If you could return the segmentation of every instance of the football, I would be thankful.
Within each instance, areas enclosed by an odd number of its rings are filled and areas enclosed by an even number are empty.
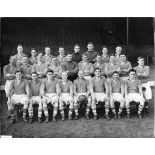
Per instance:
[[[78,101],[81,103],[86,102],[87,101],[87,97],[85,95],[81,95],[78,97]]]

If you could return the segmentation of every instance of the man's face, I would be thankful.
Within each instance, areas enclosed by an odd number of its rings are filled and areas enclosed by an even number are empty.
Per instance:
[[[52,58],[52,63],[55,64],[57,63],[57,58]]]
[[[28,58],[27,57],[23,57],[22,60],[23,65],[24,64],[28,64]]]
[[[86,62],[88,61],[88,56],[87,55],[83,55],[82,58],[83,61]]]
[[[68,54],[67,57],[67,61],[72,61],[72,54]]]
[[[88,51],[92,51],[94,47],[93,44],[89,44],[87,45]]]
[[[83,77],[83,71],[79,71],[78,76],[81,80]]]
[[[100,77],[101,73],[101,71],[99,70],[95,70],[95,75],[96,77]]]
[[[64,48],[59,48],[59,53],[60,55],[64,55],[65,53],[65,52]]]
[[[101,60],[101,56],[99,55],[97,55],[96,60],[96,62],[100,62]]]
[[[120,60],[124,62],[125,60],[126,62],[126,56],[124,55],[120,55]]]
[[[52,72],[48,72],[47,75],[47,76],[48,79],[52,79],[53,77],[53,73]]]
[[[122,48],[120,47],[116,47],[116,52],[119,56],[122,50]]]
[[[143,66],[144,64],[144,59],[139,59],[138,62],[139,65]]]
[[[136,73],[134,72],[130,72],[129,75],[130,80],[131,79],[135,79],[136,77]]]
[[[106,54],[107,56],[108,50],[107,48],[103,48],[102,51],[102,52],[105,56]]]
[[[80,51],[80,47],[79,46],[75,46],[74,49],[75,53],[78,53]]]
[[[32,57],[36,57],[37,56],[37,52],[34,50],[32,50],[31,53]]]
[[[11,57],[10,60],[9,60],[11,65],[15,65],[16,63],[15,59],[13,58],[15,57]]]
[[[41,61],[42,61],[43,55],[42,54],[38,54],[38,60]]]
[[[65,80],[66,80],[68,76],[66,72],[63,72],[62,75],[62,79]]]
[[[32,74],[31,77],[33,81],[37,81],[38,79],[38,75],[36,74]]]
[[[51,48],[46,47],[45,49],[45,53],[48,55],[50,55],[51,50],[49,49]]]
[[[115,56],[110,56],[110,60],[109,58],[110,63],[115,63]]]
[[[18,54],[22,54],[23,52],[23,47],[22,46],[18,46],[17,48]]]
[[[119,78],[119,74],[118,73],[114,73],[113,75],[113,79],[116,80]]]
[[[20,80],[22,75],[21,72],[17,72],[16,74],[16,78],[19,80]]]

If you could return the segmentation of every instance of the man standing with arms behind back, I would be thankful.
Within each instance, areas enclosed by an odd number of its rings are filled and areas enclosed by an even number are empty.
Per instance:
[[[49,65],[51,62],[51,58],[52,60],[53,55],[51,55],[51,51],[50,47],[46,46],[45,49],[45,55],[43,57],[44,62]]]
[[[15,55],[14,56],[15,62],[16,60],[16,66],[18,66],[19,67],[22,63],[22,59],[25,54],[23,52],[23,47],[20,43],[17,47],[17,52],[19,52]]]
[[[89,42],[87,46],[88,51],[86,52],[88,56],[88,60],[90,63],[94,63],[95,62],[95,58],[97,54],[97,53],[94,49],[94,44],[91,42]]]

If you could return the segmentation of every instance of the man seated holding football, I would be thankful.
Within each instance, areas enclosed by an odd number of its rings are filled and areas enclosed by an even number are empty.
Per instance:
[[[78,114],[79,116],[78,111],[79,106],[83,101],[86,105],[87,103],[86,112],[86,119],[89,119],[89,114],[91,103],[91,99],[89,95],[90,95],[89,86],[89,81],[83,78],[85,77],[83,77],[84,75],[83,71],[80,70],[78,73],[78,77],[74,82],[74,105],[75,115],[75,119],[78,119]]]

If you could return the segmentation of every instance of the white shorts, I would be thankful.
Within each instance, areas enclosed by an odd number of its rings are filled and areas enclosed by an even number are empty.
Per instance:
[[[76,96],[74,94],[74,98],[77,99],[78,99],[78,97],[82,95],[86,96],[87,93],[77,93]]]
[[[146,89],[147,90],[143,91],[143,94],[146,100],[148,100],[152,99],[152,91],[150,85],[150,83],[148,82],[146,83],[142,83],[142,87],[145,87]]]
[[[144,102],[144,98],[138,93],[129,93],[125,99],[126,101],[133,102],[131,101],[140,102]]]
[[[67,105],[71,103],[69,102],[73,102],[73,97],[68,93],[61,93],[60,98],[64,103],[65,101],[65,105],[66,103]]]
[[[5,87],[4,85],[5,93],[8,95],[10,87],[13,81],[14,80],[6,80]],[[13,90],[12,89],[11,94],[13,94]]]
[[[26,94],[16,95],[18,94],[13,94],[11,97],[12,104],[23,104],[24,105],[28,103],[29,101],[29,99],[27,95]]]
[[[100,102],[104,102],[108,100],[108,99],[105,93],[94,93],[94,99],[98,102],[96,103]]]
[[[112,95],[110,99],[111,99],[115,102],[120,102],[124,101],[123,95],[120,93],[112,93]]]
[[[42,100],[40,96],[32,96],[30,99],[31,102],[32,100],[32,104],[39,104]]]
[[[42,97],[44,98],[42,99],[48,103],[55,104],[53,103],[58,103],[59,98],[57,94],[55,93],[46,93],[46,95],[45,93],[46,97]]]
[[[146,82],[151,86],[149,87],[154,87],[155,85],[155,81],[150,81]]]

